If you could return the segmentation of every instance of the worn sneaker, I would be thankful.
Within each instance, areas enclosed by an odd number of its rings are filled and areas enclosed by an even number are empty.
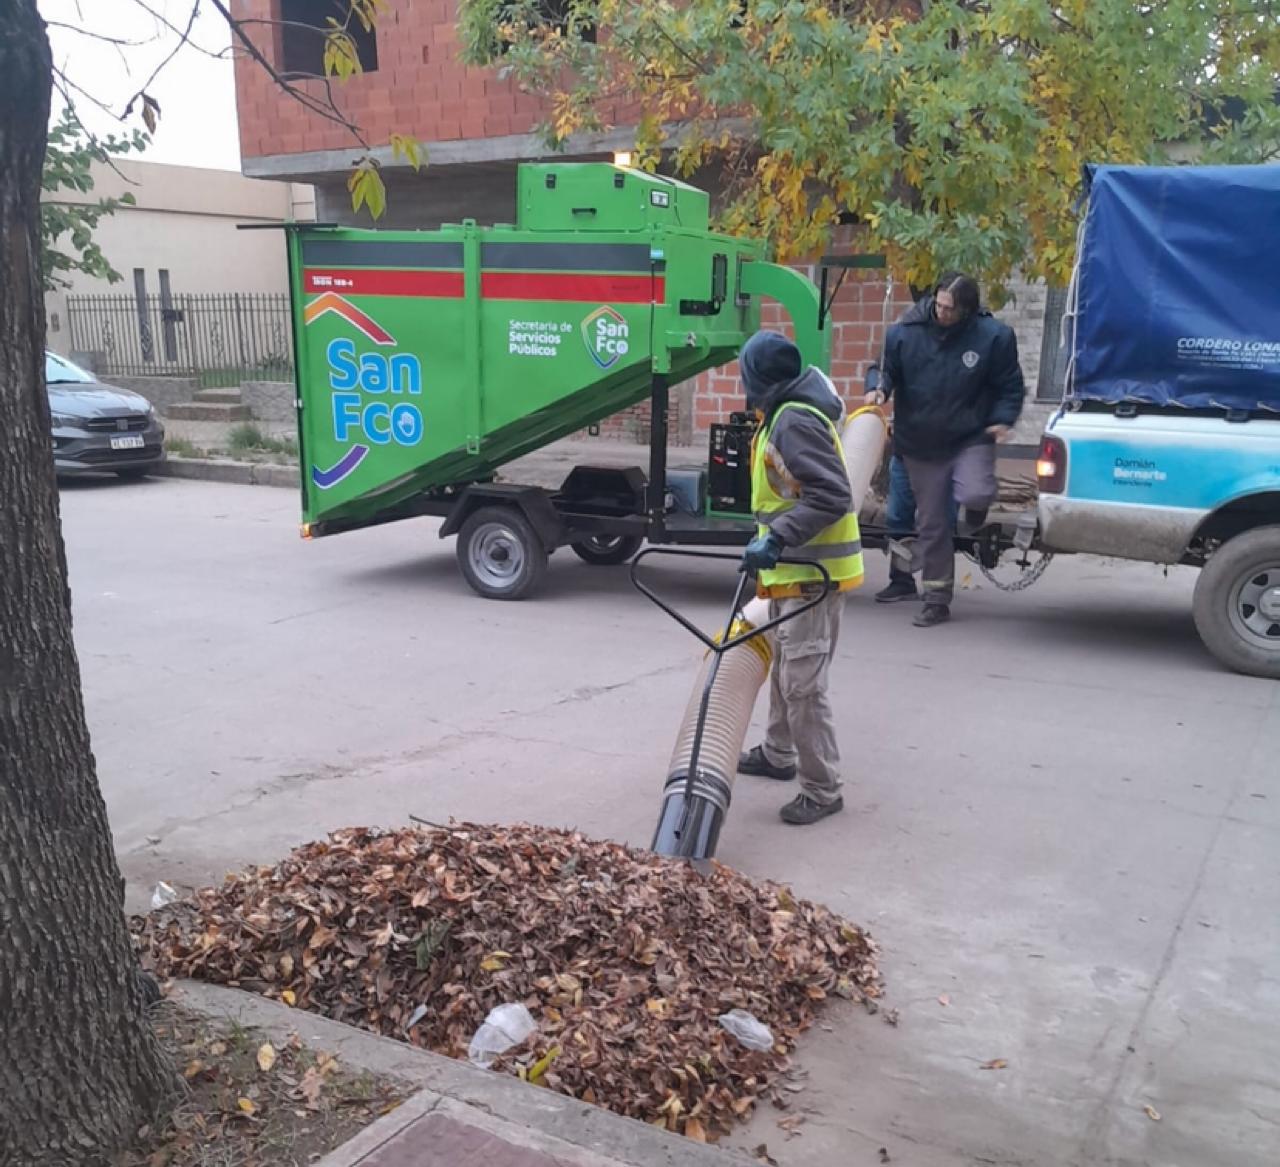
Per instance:
[[[887,587],[876,593],[874,598],[876,603],[889,603],[902,601],[917,600],[921,597],[913,579],[892,579]]]
[[[821,803],[804,794],[801,794],[780,809],[780,816],[784,822],[793,825],[809,825],[817,822],[824,818],[842,811],[844,807],[843,800],[840,796],[830,803]]]
[[[913,624],[917,627],[933,627],[947,622],[950,618],[950,610],[948,605],[936,604],[926,604],[913,620]]]
[[[740,755],[737,769],[740,774],[763,777],[779,781],[789,781],[795,779],[797,771],[795,765],[783,767],[773,765],[766,757],[761,746],[755,746],[747,753]]]

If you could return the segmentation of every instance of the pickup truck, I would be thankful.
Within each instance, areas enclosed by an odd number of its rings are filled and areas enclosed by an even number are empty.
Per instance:
[[[1202,643],[1226,666],[1243,673],[1280,679],[1280,295],[1280,166],[1196,167],[1100,167],[1087,169],[1089,197],[1065,319],[1072,350],[1064,402],[1043,435],[1037,466],[1039,545],[1047,551],[1085,553],[1201,568],[1192,605]]]

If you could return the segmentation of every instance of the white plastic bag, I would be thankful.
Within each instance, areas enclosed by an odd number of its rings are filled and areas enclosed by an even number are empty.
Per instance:
[[[774,1039],[770,1029],[749,1012],[739,1009],[735,1009],[718,1017],[719,1024],[742,1045],[754,1051],[765,1052],[773,1049]]]
[[[168,883],[161,881],[155,886],[151,900],[151,910],[157,910],[177,901],[180,897],[177,891]]]
[[[469,1061],[483,1068],[488,1068],[495,1057],[522,1043],[537,1030],[537,1025],[527,1008],[523,1004],[509,1003],[495,1007],[487,1016],[472,1038],[468,1050]]]

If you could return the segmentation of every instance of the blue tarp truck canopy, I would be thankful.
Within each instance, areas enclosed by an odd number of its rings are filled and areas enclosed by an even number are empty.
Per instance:
[[[1280,166],[1203,166],[1171,167],[1099,166],[1087,168],[1089,199],[1079,260],[1073,395],[1086,400],[1280,413]]]

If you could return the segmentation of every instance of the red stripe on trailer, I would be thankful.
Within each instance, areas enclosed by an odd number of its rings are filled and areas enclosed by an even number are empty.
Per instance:
[[[503,300],[561,301],[600,303],[661,303],[665,293],[665,279],[648,275],[635,276],[556,274],[516,272],[483,272],[481,282],[481,294],[484,299]]]
[[[352,295],[413,296],[428,298],[461,298],[464,294],[463,274],[459,271],[319,269],[307,269],[304,273],[306,291],[310,293],[335,292]]]

